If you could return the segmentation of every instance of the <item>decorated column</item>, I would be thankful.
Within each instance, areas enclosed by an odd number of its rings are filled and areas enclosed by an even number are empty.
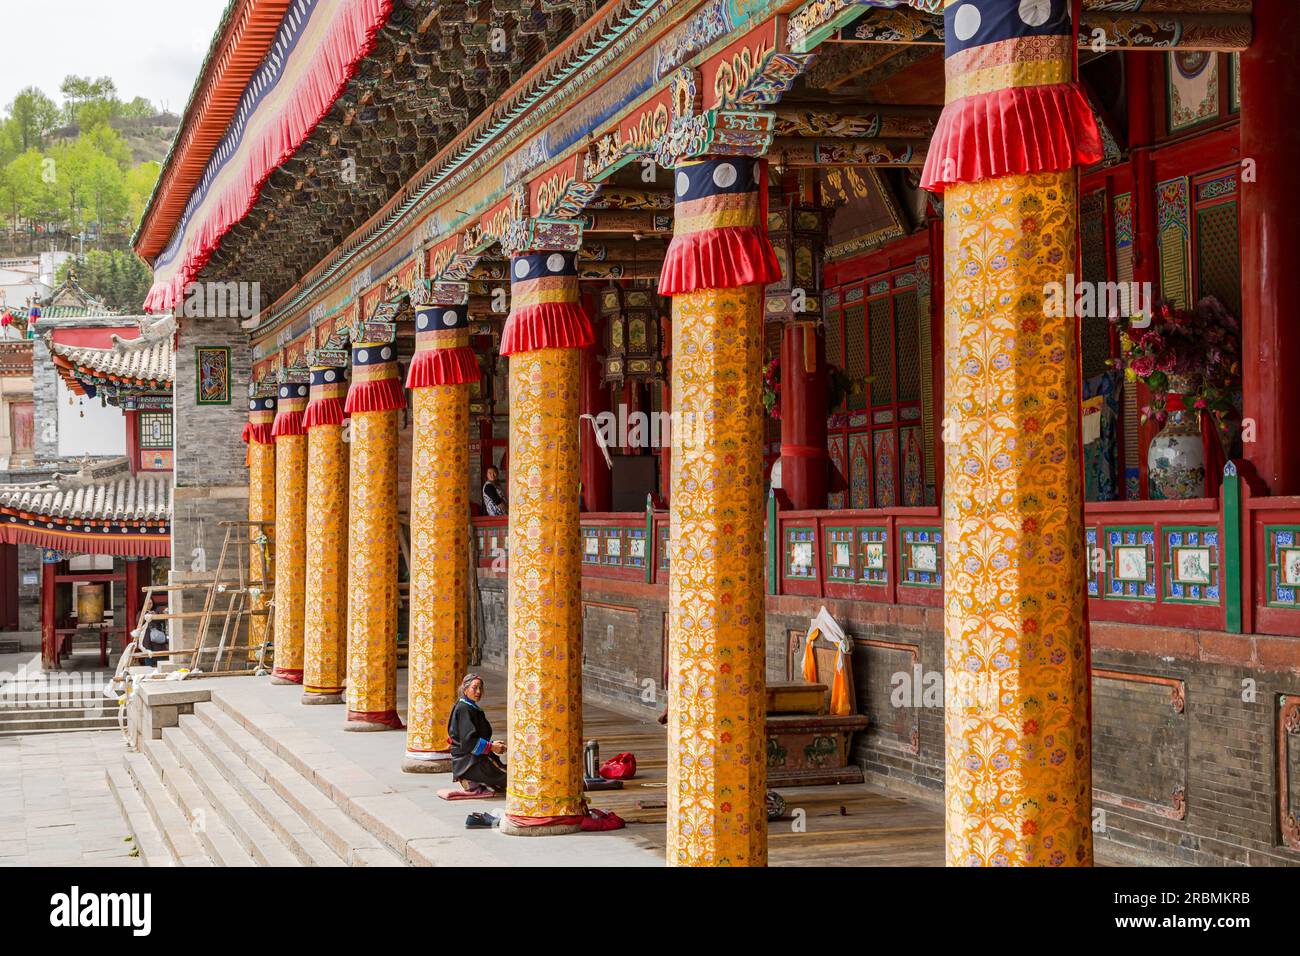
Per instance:
[[[763,358],[763,288],[780,274],[766,231],[766,173],[764,161],[743,156],[685,162],[675,170],[675,233],[665,261],[659,291],[672,297],[672,391],[673,409],[670,555],[667,862],[678,866],[761,866],[766,864],[765,751],[764,511],[762,370]]]
[[[348,387],[343,367],[319,366],[312,367],[309,401],[302,421],[307,434],[306,541],[306,576],[308,583],[304,611],[303,704],[342,704],[347,664],[347,609],[349,450],[343,439],[344,407]]]
[[[351,417],[349,500],[347,730],[361,731],[403,728],[396,707],[398,583],[397,577],[398,415],[403,405],[403,392],[392,343],[357,343],[352,350],[352,379],[344,411]]]
[[[276,411],[275,396],[256,396],[250,399],[248,420],[243,431],[243,439],[248,446],[249,488],[248,532],[250,542],[247,580],[252,591],[251,600],[252,615],[249,620],[249,661],[258,661],[261,648],[272,633],[269,605],[269,591],[274,580],[275,460],[275,446],[272,432]]]
[[[303,423],[308,388],[307,384],[288,383],[280,385],[277,412],[271,433],[275,443],[275,528],[276,552],[274,619],[274,663],[271,683],[276,684],[301,684],[303,680],[303,630],[306,581],[306,524],[307,440]]]
[[[1074,32],[1066,2],[1028,4],[1014,0],[949,0],[945,7],[947,99],[928,157],[922,185],[944,194],[944,303],[946,465],[944,479],[946,807],[947,860],[950,866],[1090,865],[1092,861],[1089,665],[1080,471],[1079,362],[1075,322],[1043,306],[1075,270],[1077,223],[1075,166],[1100,159],[1100,141],[1090,109],[1074,83]]]
[[[581,349],[593,340],[589,320],[579,305],[576,253],[532,250],[511,258],[512,308],[502,335],[501,354],[510,356],[510,485],[508,638],[508,780],[506,818],[501,827],[507,833],[551,833],[578,831],[583,816],[581,690],[581,572],[579,498],[579,405]]]
[[[416,348],[406,383],[412,391],[413,436],[410,515],[410,602],[407,748],[402,769],[409,772],[449,772],[447,725],[468,660],[468,518],[469,386],[479,379],[479,367],[469,343],[468,314],[461,286],[447,298],[461,301],[416,309]]]

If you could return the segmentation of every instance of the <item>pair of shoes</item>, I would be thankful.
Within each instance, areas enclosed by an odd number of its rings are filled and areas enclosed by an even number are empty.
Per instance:
[[[471,829],[489,829],[498,826],[499,822],[499,817],[491,813],[476,812],[468,815],[466,819],[466,828]]]
[[[583,831],[606,831],[620,829],[625,826],[625,821],[616,814],[612,812],[603,811],[598,809],[590,809],[581,824]]]

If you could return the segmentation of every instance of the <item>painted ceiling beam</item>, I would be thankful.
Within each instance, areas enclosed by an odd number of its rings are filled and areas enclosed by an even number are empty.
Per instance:
[[[1249,47],[1252,35],[1252,26],[1249,14],[1227,13],[1145,13],[1094,11],[1083,13],[1079,35],[1079,47],[1097,52],[1186,50],[1191,51],[1238,52]],[[853,22],[837,30],[826,42],[846,43],[922,45],[942,47],[945,41],[943,17],[915,10],[895,9],[867,9]]]

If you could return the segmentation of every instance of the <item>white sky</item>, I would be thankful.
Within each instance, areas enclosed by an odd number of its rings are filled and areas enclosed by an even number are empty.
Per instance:
[[[60,85],[65,75],[110,76],[116,84],[119,98],[126,103],[139,95],[179,115],[182,111],[228,0],[0,0],[0,111],[7,107],[19,90],[34,84],[61,105]]]

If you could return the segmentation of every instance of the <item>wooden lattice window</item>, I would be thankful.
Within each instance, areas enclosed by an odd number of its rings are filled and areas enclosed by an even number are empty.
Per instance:
[[[923,314],[914,266],[843,285],[832,294],[831,302],[843,303],[828,310],[827,352],[830,363],[836,363],[843,342],[843,367],[853,388],[842,406],[830,409],[834,421],[829,431],[829,444],[845,448],[847,505],[857,508],[925,505],[925,440],[923,432],[922,364],[931,360],[921,347]]]
[[[139,413],[139,426],[140,448],[145,449],[173,449],[173,424],[171,412],[145,411]]]

